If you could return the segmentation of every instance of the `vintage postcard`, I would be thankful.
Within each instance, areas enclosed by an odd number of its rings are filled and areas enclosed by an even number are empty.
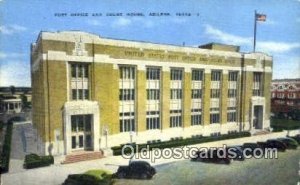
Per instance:
[[[129,185],[146,184],[179,185],[191,184],[208,185],[250,185],[254,184],[293,185],[300,184],[300,0],[191,0],[187,1],[173,0],[160,1],[156,0],[89,0],[85,1],[31,0],[0,0],[0,185],[72,185],[125,184]]]

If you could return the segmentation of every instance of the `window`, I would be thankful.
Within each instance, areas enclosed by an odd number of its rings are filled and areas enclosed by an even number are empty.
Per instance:
[[[235,89],[228,89],[228,96],[229,98],[233,98],[237,97],[237,90]]]
[[[182,99],[182,89],[171,89],[171,99]]]
[[[149,80],[159,80],[160,78],[160,68],[147,68],[146,75],[146,79]]]
[[[210,116],[210,123],[213,124],[220,123],[220,117],[219,113],[211,113]]]
[[[192,81],[202,81],[203,79],[203,71],[201,70],[192,70]]]
[[[212,71],[211,74],[211,81],[221,81],[221,71]]]
[[[171,80],[182,80],[183,79],[183,75],[182,77],[183,73],[181,69],[171,69]]]
[[[171,115],[170,118],[170,126],[171,128],[176,127],[181,127],[182,125],[182,116],[180,115]]]
[[[120,109],[119,115],[120,115],[119,119],[120,125],[120,132],[124,132],[135,131],[135,113],[130,111],[135,109],[135,75],[136,71],[134,66],[126,66],[120,65],[119,68],[120,79],[119,80],[120,87],[119,91]],[[125,102],[127,101],[132,101],[130,102]]]
[[[72,115],[71,118],[71,131],[74,132],[90,132],[91,130],[92,119],[92,115],[88,114],[89,115]]]
[[[120,89],[119,92],[119,100],[123,101],[134,100],[135,100],[135,89]]]
[[[147,89],[147,100],[159,100],[160,98],[160,90],[158,89]]]
[[[202,96],[202,89],[192,89],[192,97],[190,98],[195,99],[200,99]]]
[[[120,132],[126,132],[135,131],[135,120],[133,119],[124,119],[122,120],[121,118],[120,123]]]
[[[71,74],[72,78],[88,78],[88,64],[73,63],[72,65],[71,63]]]
[[[238,73],[239,72],[229,72],[228,75],[228,81],[231,81],[236,82],[237,81]]]
[[[72,63],[70,64],[71,70],[71,92],[71,96],[72,100],[88,100],[89,98],[89,89],[88,73],[89,65],[87,64],[76,63]]]
[[[220,98],[220,89],[211,89],[211,98]]]
[[[191,118],[191,123],[192,127],[194,125],[200,125],[201,123],[201,114],[196,114],[198,115],[192,115]]]
[[[124,66],[119,66],[120,72],[120,79],[135,79],[135,69],[134,67]]]
[[[147,117],[146,120],[146,126],[147,130],[155,129],[159,129],[160,127],[160,118],[158,117]]]
[[[228,112],[227,115],[227,122],[236,122],[237,121],[237,117],[236,112]]]
[[[262,96],[262,73],[260,72],[254,72],[253,75],[253,96]]]

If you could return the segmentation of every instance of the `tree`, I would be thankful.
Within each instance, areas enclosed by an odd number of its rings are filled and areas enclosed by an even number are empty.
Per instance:
[[[11,85],[13,86],[10,86],[10,90],[12,95],[15,94],[16,89],[15,86]]]

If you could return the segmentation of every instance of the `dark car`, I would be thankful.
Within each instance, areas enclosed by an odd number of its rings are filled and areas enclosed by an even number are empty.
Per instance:
[[[278,140],[284,143],[285,144],[286,144],[288,149],[297,149],[298,145],[298,142],[295,140],[291,138],[278,138]]]
[[[120,166],[117,171],[113,176],[121,179],[122,178],[126,178],[143,179],[150,179],[156,174],[156,170],[147,162],[143,161],[133,161],[127,166]]]
[[[257,144],[261,147],[259,148],[265,149],[270,148],[269,144],[266,142],[257,142]]]
[[[279,151],[280,151],[284,152],[287,148],[287,145],[281,141],[280,141],[276,139],[271,139],[266,141],[268,147],[266,148],[275,148]]]
[[[244,143],[242,147],[244,154],[248,156],[252,156],[254,155],[254,151],[257,149],[263,149],[261,146],[256,143]]]
[[[196,152],[195,156],[192,157],[191,160],[192,161],[208,162],[215,163],[230,164],[231,162],[231,161],[230,157],[229,157],[227,152],[222,150],[219,151],[215,150],[210,150],[206,151],[200,151]],[[219,152],[219,157],[218,155]]]
[[[245,160],[245,158],[243,154],[243,151],[242,146],[228,146],[227,149],[228,154],[233,160],[237,160],[241,161]]]
[[[300,134],[298,134],[294,136],[289,136],[289,138],[291,138],[297,141],[299,145],[300,143]]]

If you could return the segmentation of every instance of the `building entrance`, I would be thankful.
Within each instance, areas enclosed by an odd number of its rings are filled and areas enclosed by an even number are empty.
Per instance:
[[[262,129],[263,127],[263,106],[259,105],[255,105],[257,106],[254,106],[254,113],[253,124],[253,128],[256,129]]]
[[[92,115],[72,115],[71,118],[71,146],[72,150],[87,150],[92,149],[92,134],[91,130],[92,122]]]

